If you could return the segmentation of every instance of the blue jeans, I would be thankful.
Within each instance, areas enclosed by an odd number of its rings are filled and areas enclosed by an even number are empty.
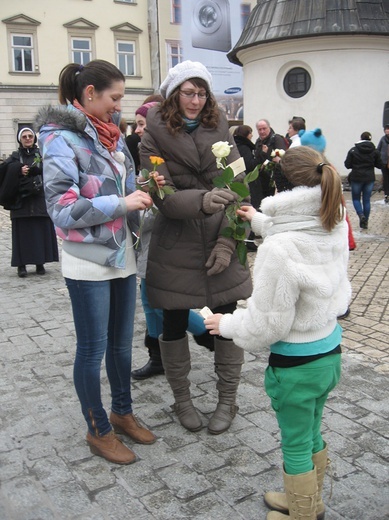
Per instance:
[[[142,279],[140,288],[141,298],[146,320],[146,324],[149,336],[157,338],[163,333],[163,313],[162,309],[151,308],[148,299],[145,279]],[[193,335],[198,336],[208,332],[204,324],[204,319],[196,312],[190,309],[189,313],[188,328],[187,330]]]
[[[372,192],[374,185],[374,181],[366,183],[355,182],[353,180],[351,183],[352,199],[354,208],[358,215],[364,215],[367,220],[370,214],[370,201]],[[362,205],[361,202],[361,195],[362,197]]]
[[[132,413],[132,403],[130,383],[132,348],[136,294],[136,276],[132,275],[126,278],[122,278],[105,281],[82,281],[65,278],[72,305],[73,315],[77,339],[77,347],[74,368],[74,384],[89,431],[93,435],[104,435],[112,429],[101,400],[101,392],[100,373],[102,361],[105,354],[106,369],[111,391],[112,402],[111,407],[112,411],[121,415]]]

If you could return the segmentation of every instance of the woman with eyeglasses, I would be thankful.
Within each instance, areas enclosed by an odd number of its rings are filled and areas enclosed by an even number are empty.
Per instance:
[[[214,188],[213,179],[221,174],[211,149],[213,144],[221,141],[228,142],[232,148],[226,162],[231,163],[240,157],[224,115],[219,109],[212,93],[212,78],[207,69],[199,62],[185,61],[170,69],[160,88],[164,100],[160,105],[149,109],[147,115],[147,127],[142,138],[140,149],[141,168],[153,169],[149,156],[159,156],[165,161],[157,169],[174,192],[161,199],[154,195],[153,200],[159,210],[154,225],[150,244],[146,277],[148,298],[153,307],[163,309],[163,332],[159,339],[161,354],[166,376],[174,395],[173,408],[182,426],[190,431],[199,431],[203,426],[203,422],[191,399],[189,378],[191,359],[187,334],[189,309],[207,306],[215,312],[231,312],[237,307],[237,300],[247,298],[252,290],[250,271],[238,262],[235,239],[223,236],[222,231],[227,225],[225,210],[228,205],[236,200],[236,194],[228,189]],[[209,434],[220,434],[228,429],[237,412],[236,397],[242,365],[244,361],[243,350],[221,336],[217,336],[214,343],[215,357],[215,370],[217,374],[218,404],[208,423]]]
[[[45,199],[42,180],[42,160],[39,150],[36,145],[37,139],[35,132],[27,126],[18,130],[17,137],[19,147],[0,167],[1,190],[0,201],[4,208],[10,210],[10,216],[12,224],[12,250],[11,267],[17,267],[18,276],[24,279],[27,275],[27,264],[34,265],[37,274],[43,276],[46,272],[44,264],[52,262],[58,262],[58,247],[54,227],[46,209]]]

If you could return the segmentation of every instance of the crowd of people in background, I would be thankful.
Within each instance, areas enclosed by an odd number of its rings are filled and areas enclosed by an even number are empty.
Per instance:
[[[326,398],[339,381],[342,331],[337,320],[350,312],[351,287],[347,275],[348,251],[356,248],[350,222],[346,214],[341,178],[325,155],[326,140],[320,128],[308,131],[303,116],[289,118],[284,133],[277,133],[265,117],[256,122],[257,137],[254,141],[253,128],[243,124],[230,131],[227,119],[218,106],[212,90],[212,76],[203,64],[187,60],[170,69],[158,93],[145,99],[135,112],[135,120],[129,126],[120,109],[126,80],[117,67],[103,60],[93,60],[84,66],[72,63],[62,69],[59,79],[59,106],[40,109],[33,128],[22,127],[17,134],[18,149],[0,167],[0,202],[10,213],[12,224],[12,264],[21,278],[27,277],[26,264],[36,265],[36,274],[45,275],[45,263],[59,261],[56,234],[62,241],[62,272],[72,307],[77,343],[74,365],[74,384],[86,426],[86,441],[92,453],[118,464],[135,463],[137,456],[116,434],[121,433],[140,444],[153,444],[158,438],[134,416],[130,379],[140,380],[164,374],[173,394],[173,411],[183,428],[194,433],[206,426],[209,433],[216,436],[228,430],[239,408],[237,398],[245,350],[271,349],[264,383],[281,430],[285,493],[266,493],[265,502],[271,510],[267,520],[289,518],[290,509],[311,520],[324,517],[325,508],[321,495],[329,450],[320,430]],[[364,131],[345,158],[354,207],[362,230],[368,228],[376,169],[381,169],[385,203],[389,203],[389,124],[376,148],[368,131]],[[212,415],[208,419],[195,408],[190,389],[191,354],[188,332],[196,342],[213,352],[218,399]],[[249,184],[250,197],[243,198],[227,187],[216,187],[214,182],[221,172],[211,146],[217,142],[228,146],[223,165],[232,167],[242,158],[246,174],[258,168],[258,178]],[[258,251],[252,272],[237,254],[238,239],[225,233],[228,208],[239,200],[237,214],[250,228],[245,242],[249,251]],[[144,342],[150,356],[143,367],[132,370],[132,345],[138,284],[146,323]],[[107,413],[101,397],[100,371],[104,356],[111,393],[111,413]],[[243,183],[245,172],[238,171],[234,182]],[[205,320],[196,310],[206,307],[209,314]],[[247,300],[247,308],[238,308],[238,300]]]

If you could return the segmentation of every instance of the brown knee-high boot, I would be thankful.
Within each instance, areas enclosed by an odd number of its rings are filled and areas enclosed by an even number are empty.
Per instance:
[[[236,404],[236,396],[241,374],[241,368],[244,361],[244,352],[242,348],[238,347],[230,340],[223,339],[215,337],[215,371],[218,377],[217,389],[219,396],[217,407],[208,424],[208,431],[212,434],[220,434],[227,430],[230,426],[239,408]]]
[[[272,511],[267,514],[267,520],[298,520],[302,518],[309,520],[316,520],[317,486],[316,467],[314,469],[306,473],[295,475],[289,475],[284,472],[283,476],[287,502],[289,512],[285,516],[282,512]]]
[[[175,402],[172,408],[175,411],[182,426],[190,431],[199,431],[203,426],[202,421],[191,401],[190,390],[190,382],[188,378],[191,366],[188,339],[187,335],[182,339],[171,341],[164,341],[160,335],[159,340],[162,361],[166,377],[173,392]]]
[[[313,463],[316,468],[318,492],[316,510],[316,520],[324,520],[325,514],[325,506],[322,499],[322,494],[324,479],[327,467],[329,463],[328,456],[328,448],[325,443],[325,447],[320,451],[312,455],[312,459]],[[285,515],[288,515],[288,505],[286,495],[285,493],[277,492],[267,492],[264,497],[264,502],[270,509],[281,512]]]

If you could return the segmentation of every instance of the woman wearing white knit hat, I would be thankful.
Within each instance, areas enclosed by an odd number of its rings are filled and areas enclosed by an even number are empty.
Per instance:
[[[212,92],[212,78],[205,66],[198,62],[184,61],[171,69],[160,87],[161,95],[166,99],[160,106],[150,108],[147,114],[147,128],[142,139],[140,151],[141,167],[152,170],[150,156],[159,156],[165,161],[157,169],[175,191],[161,199],[154,196],[154,202],[159,209],[151,239],[146,277],[149,300],[152,306],[164,310],[163,333],[160,337],[161,354],[166,376],[174,394],[175,403],[173,407],[182,425],[190,431],[199,431],[203,426],[202,420],[192,402],[189,388],[190,354],[187,333],[189,309],[208,306],[215,312],[231,312],[236,308],[237,300],[249,297],[252,288],[249,268],[241,265],[237,257],[235,240],[222,235],[222,231],[227,225],[224,208],[236,200],[236,193],[227,189],[214,188],[212,180],[221,174],[211,149],[213,144],[220,141],[228,142],[232,148],[226,162],[230,163],[239,158],[239,153],[229,132],[227,120],[218,107]],[[215,340],[215,368],[218,378],[217,386],[219,397],[217,407],[208,424],[208,431],[214,435],[227,431],[237,411],[236,398],[244,352],[231,341],[219,336]]]

